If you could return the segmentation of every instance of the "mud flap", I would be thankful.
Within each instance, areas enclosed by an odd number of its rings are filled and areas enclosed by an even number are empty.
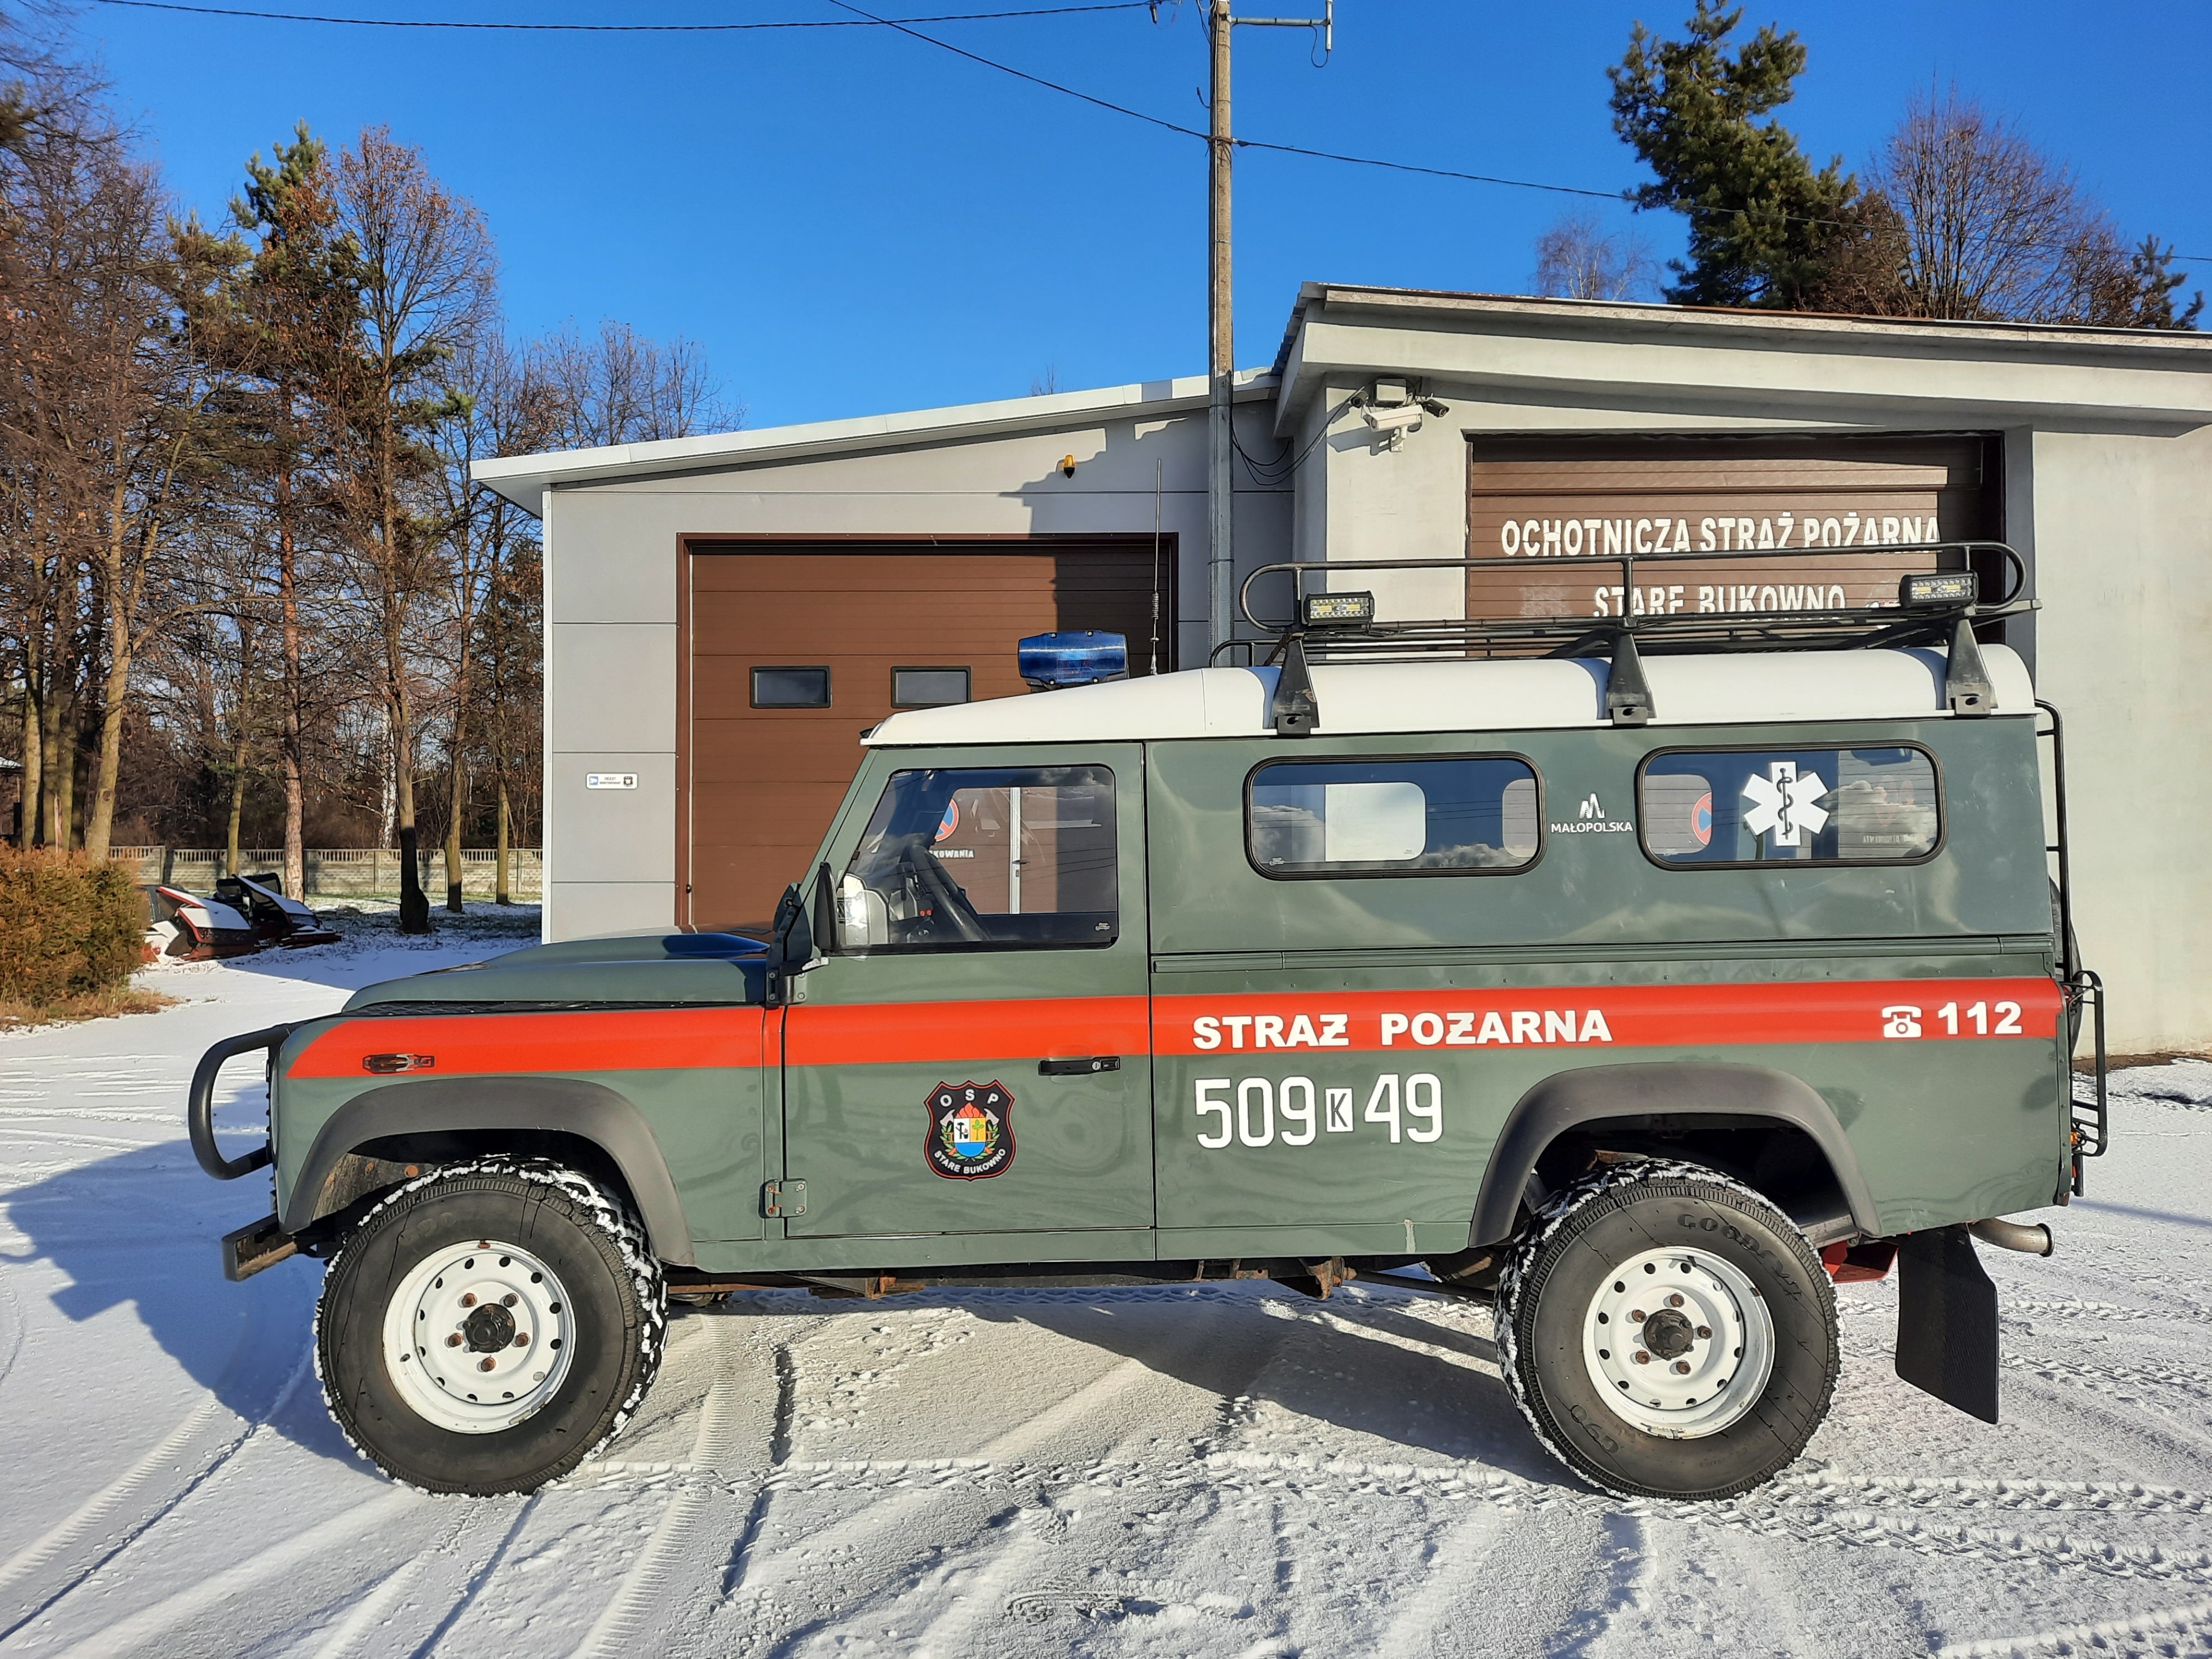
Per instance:
[[[1899,1316],[1894,1369],[1901,1379],[1966,1413],[1993,1425],[1998,1421],[1998,1310],[1996,1288],[1982,1267],[1966,1226],[1955,1225],[1908,1234],[1899,1241]]]

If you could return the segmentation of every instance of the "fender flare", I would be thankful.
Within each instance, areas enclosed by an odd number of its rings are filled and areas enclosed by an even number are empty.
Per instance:
[[[537,1130],[573,1134],[598,1146],[622,1172],[659,1259],[682,1266],[696,1265],[688,1224],[661,1150],[636,1106],[605,1085],[572,1078],[472,1077],[410,1080],[370,1089],[344,1103],[321,1127],[299,1168],[281,1224],[287,1232],[298,1232],[315,1218],[316,1200],[339,1158],[368,1143],[393,1135],[460,1131]]]
[[[1470,1246],[1494,1245],[1512,1236],[1522,1194],[1543,1151],[1563,1132],[1606,1120],[1662,1115],[1760,1119],[1800,1129],[1812,1139],[1826,1160],[1856,1226],[1869,1236],[1881,1233],[1876,1206],[1844,1129],[1826,1101],[1801,1079],[1774,1068],[1725,1063],[1663,1061],[1588,1067],[1556,1073],[1527,1090],[1509,1113],[1488,1162],[1471,1224]]]

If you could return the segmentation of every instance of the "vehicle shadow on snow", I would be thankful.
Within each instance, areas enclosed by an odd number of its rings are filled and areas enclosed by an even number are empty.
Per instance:
[[[1337,1431],[1316,1461],[1405,1454],[1473,1461],[1547,1486],[1573,1485],[1533,1441],[1500,1380],[1464,1361],[1495,1362],[1495,1347],[1480,1334],[1415,1317],[1396,1297],[1338,1297],[1321,1304],[1273,1286],[1208,1285],[1188,1297],[1155,1289],[1039,1294],[1018,1291],[937,1291],[887,1302],[821,1300],[791,1292],[749,1293],[714,1310],[720,1316],[803,1313],[816,1318],[881,1320],[903,1308],[957,1307],[981,1322],[1029,1326],[1114,1355],[1217,1397],[1218,1429],[1198,1448],[1210,1453],[1237,1450],[1239,1420],[1261,1401]],[[352,1466],[356,1456],[322,1407],[310,1355],[321,1264],[295,1257],[236,1285],[222,1277],[216,1241],[266,1202],[261,1177],[221,1185],[206,1181],[182,1142],[165,1142],[76,1166],[5,1194],[9,1218],[28,1242],[0,1255],[0,1273],[48,1263],[66,1280],[50,1293],[53,1306],[77,1328],[130,1315],[180,1370],[246,1423],[265,1425],[310,1452]],[[118,1334],[85,1330],[86,1352],[112,1352]]]
[[[989,1323],[1028,1325],[1121,1357],[1218,1398],[1220,1428],[1203,1452],[1233,1452],[1244,1402],[1266,1402],[1340,1431],[1401,1449],[1414,1463],[1421,1454],[1474,1462],[1545,1486],[1584,1491],[1537,1444],[1498,1376],[1402,1344],[1412,1341],[1495,1366],[1498,1350],[1486,1337],[1415,1317],[1395,1296],[1337,1297],[1321,1304],[1275,1286],[1210,1285],[1188,1299],[1154,1289],[1085,1291],[1078,1296],[989,1290],[935,1291],[874,1301],[817,1300],[775,1292],[733,1297],[716,1312],[732,1316],[788,1314],[882,1320],[903,1306],[954,1307]],[[1339,1443],[1291,1451],[1324,1464],[1336,1458],[1372,1461],[1385,1450]]]
[[[51,1292],[51,1304],[82,1334],[87,1352],[111,1356],[123,1336],[88,1328],[132,1313],[157,1346],[190,1378],[248,1424],[265,1424],[308,1449],[352,1463],[353,1454],[322,1407],[312,1366],[313,1317],[321,1279],[321,1264],[304,1258],[285,1261],[240,1285],[224,1279],[217,1241],[268,1205],[265,1176],[217,1186],[199,1171],[183,1141],[137,1149],[67,1170],[4,1194],[9,1218],[27,1241],[0,1255],[0,1272],[49,1262],[67,1281]]]

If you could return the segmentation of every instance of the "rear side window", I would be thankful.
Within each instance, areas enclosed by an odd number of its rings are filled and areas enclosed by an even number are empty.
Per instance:
[[[1504,873],[1533,865],[1540,848],[1537,776],[1528,763],[1513,756],[1270,763],[1254,770],[1248,785],[1247,834],[1249,860],[1263,875],[1278,878],[1355,874]]]
[[[1104,766],[906,769],[892,775],[840,883],[837,949],[855,952],[1109,945],[1119,934],[1115,775]]]
[[[1916,862],[1934,854],[1942,833],[1939,783],[1933,757],[1917,746],[1856,748],[1770,749],[1662,753],[1648,757],[1639,775],[1638,830],[1646,852],[1661,863],[1696,867],[1734,867],[1780,863],[1850,864]]]

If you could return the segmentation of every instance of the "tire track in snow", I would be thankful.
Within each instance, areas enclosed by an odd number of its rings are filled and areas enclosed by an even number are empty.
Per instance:
[[[374,1626],[384,1621],[402,1593],[424,1569],[427,1558],[418,1555],[384,1577],[334,1625],[309,1659],[343,1659]]]
[[[896,1595],[907,1581],[900,1568],[911,1553],[897,1541],[911,1536],[924,1516],[953,1501],[973,1499],[976,1492],[974,1482],[956,1479],[889,1489],[860,1512],[806,1534],[794,1549],[763,1560],[750,1555],[742,1572],[735,1572],[726,1605],[744,1608],[739,1617],[753,1623],[809,1559],[845,1558],[843,1577],[864,1600],[887,1591]],[[981,1449],[980,1462],[988,1466],[1055,1437],[1096,1415],[1106,1405],[1154,1374],[1143,1360],[1126,1358],[1069,1395],[1007,1428]],[[823,1629],[835,1614],[825,1613],[782,1634],[777,1650],[787,1650]],[[757,1628],[746,1633],[755,1641],[763,1635]],[[941,1549],[950,1540],[932,1538]],[[943,1460],[948,1474],[955,1460]]]
[[[448,1633],[477,1601],[542,1500],[543,1492],[525,1498],[514,1510],[513,1518],[490,1553],[468,1574],[445,1613],[425,1638],[411,1650],[410,1659],[428,1659]],[[471,1534],[474,1512],[464,1519],[439,1546],[439,1553],[451,1553]],[[489,1507],[483,1500],[476,1500],[471,1508]]]
[[[1431,1654],[1444,1651],[1452,1631],[1469,1629],[1469,1615],[1479,1613],[1486,1597],[1482,1566],[1498,1547],[1509,1522],[1497,1510],[1486,1510],[1452,1522],[1425,1558],[1425,1575],[1408,1597],[1393,1600],[1394,1613],[1375,1644],[1375,1652],[1385,1655]]]
[[[2164,1655],[2177,1652],[2176,1637],[2190,1643],[2189,1651],[2205,1651],[2212,1644],[2203,1639],[2212,1636],[2212,1598],[2178,1607],[2166,1608],[2124,1619],[2010,1637],[1948,1643],[1936,1650],[1935,1659],[1993,1659],[2003,1656],[2085,1649],[2118,1659],[2130,1659],[2138,1655]]]
[[[1545,1650],[1555,1659],[1579,1659],[1592,1653],[1620,1624],[1623,1615],[1643,1611],[1646,1607],[1652,1564],[1647,1531],[1637,1516],[1622,1511],[1606,1516],[1599,1551],[1600,1580],[1597,1588],[1601,1604],[1577,1610]]]
[[[743,1583],[775,1489],[774,1477],[777,1469],[789,1462],[792,1430],[796,1407],[796,1374],[788,1341],[780,1341],[774,1346],[774,1365],[776,1385],[775,1404],[769,1443],[769,1468],[763,1474],[723,1571],[719,1600],[726,1604]]]
[[[177,1491],[104,1544],[88,1561],[29,1604],[0,1630],[2,1642],[75,1592],[145,1536],[226,1467],[253,1437],[287,1405],[311,1369],[304,1354],[264,1419],[249,1422],[210,1395],[134,1466],[81,1504],[71,1515],[0,1566],[0,1593],[83,1547],[167,1467],[171,1467],[193,1441],[227,1415],[236,1423],[229,1435]]]
[[[2129,1388],[2167,1389],[2200,1401],[2212,1401],[2212,1381],[2203,1371],[2172,1367],[2084,1364],[2053,1358],[2031,1358],[2008,1352],[2000,1362],[2008,1369],[2022,1370],[2048,1381],[2102,1389]]]
[[[2089,1510],[2145,1514],[2212,1514],[2212,1495],[2182,1488],[2135,1482],[2049,1480],[2037,1478],[1843,1475],[1826,1471],[1784,1472],[1768,1486],[1725,1505],[1669,1505],[1684,1519],[1796,1506],[1903,1506],[1921,1509],[1994,1509],[2023,1510]]]
[[[199,1435],[228,1411],[210,1395],[126,1472],[83,1501],[76,1510],[0,1565],[0,1595],[96,1534],[161,1470],[169,1467]],[[2,1639],[58,1599],[100,1565],[95,1561],[75,1579],[43,1596],[0,1631]],[[114,1548],[120,1549],[158,1517],[157,1514],[135,1527]]]
[[[19,1357],[25,1337],[25,1323],[20,1301],[6,1278],[0,1278],[0,1384],[3,1384]]]
[[[642,1650],[653,1637],[684,1556],[690,1553],[697,1524],[710,1505],[711,1488],[688,1484],[675,1492],[633,1565],[575,1650],[575,1659],[610,1659]],[[711,1360],[718,1374],[702,1404],[699,1426],[690,1461],[691,1466],[720,1471],[737,1455],[742,1422],[735,1381],[723,1373],[728,1363],[727,1320],[708,1321]]]
[[[202,1614],[214,1611],[270,1578],[283,1577],[362,1534],[375,1530],[390,1517],[426,1501],[420,1493],[403,1489],[354,1507],[84,1638],[64,1651],[58,1659],[108,1659],[153,1643]]]

